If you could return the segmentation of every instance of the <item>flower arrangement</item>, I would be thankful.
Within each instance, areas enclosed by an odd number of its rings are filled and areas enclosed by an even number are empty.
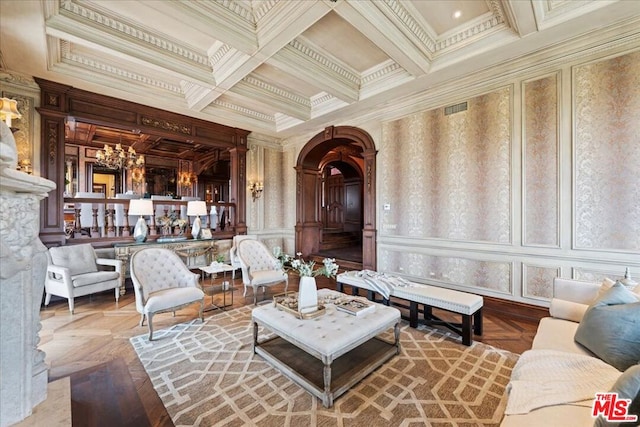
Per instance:
[[[187,220],[180,218],[177,211],[173,210],[169,215],[161,216],[156,219],[158,225],[162,227],[164,234],[171,234],[171,229],[178,227],[181,234],[184,230],[187,224]]]
[[[331,278],[335,277],[339,267],[334,258],[324,258],[322,265],[316,268],[316,261],[306,261],[302,258],[301,253],[296,253],[297,258],[293,258],[285,254],[280,254],[278,258],[282,264],[286,269],[293,270],[302,277],[316,277],[322,275]]]

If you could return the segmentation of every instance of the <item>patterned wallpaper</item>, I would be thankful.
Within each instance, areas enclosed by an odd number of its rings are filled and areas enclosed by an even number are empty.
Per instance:
[[[468,100],[468,111],[445,116],[442,108],[412,115],[383,125],[382,137],[385,150],[379,154],[380,187],[381,203],[390,205],[391,209],[383,214],[383,228],[387,233],[416,237],[507,243],[511,241],[510,172],[511,144],[510,90],[506,88]]]
[[[524,109],[523,113],[524,137],[524,227],[523,240],[525,245],[536,245],[559,246],[559,234],[558,223],[559,219],[558,190],[559,183],[558,166],[558,117],[557,96],[558,90],[557,75],[526,83],[524,87]]]
[[[442,107],[371,125],[377,149],[377,269],[419,280],[527,302],[541,302],[551,298],[553,277],[559,276],[591,281],[620,277],[628,265],[636,275],[640,268],[640,204],[640,72],[640,52],[567,64],[552,74],[546,68],[538,77],[508,80],[503,87],[467,100],[468,110],[445,116]],[[271,212],[265,212],[265,227],[285,227],[283,240],[293,246],[293,228],[295,224],[295,165],[298,147],[291,146],[283,152],[265,153],[265,175],[272,166],[281,168],[274,178],[283,187],[279,199],[283,219],[277,220]],[[561,82],[570,82],[571,87],[561,87]]]
[[[575,248],[588,249],[640,251],[640,51],[611,59],[578,67],[574,71],[575,125]]]

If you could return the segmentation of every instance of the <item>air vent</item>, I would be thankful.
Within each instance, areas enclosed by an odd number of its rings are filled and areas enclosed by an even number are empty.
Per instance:
[[[462,102],[464,103],[461,103],[445,107],[444,112],[445,116],[468,110],[467,109],[467,102]]]

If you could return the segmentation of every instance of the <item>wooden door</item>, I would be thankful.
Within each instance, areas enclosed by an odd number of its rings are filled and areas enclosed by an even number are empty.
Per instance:
[[[335,175],[328,175],[326,182],[325,205],[327,210],[325,228],[330,229],[344,230],[344,182],[342,174],[337,174]]]

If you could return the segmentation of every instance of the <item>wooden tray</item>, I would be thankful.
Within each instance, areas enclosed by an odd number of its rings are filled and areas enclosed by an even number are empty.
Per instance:
[[[325,305],[319,304],[316,311],[308,313],[301,313],[298,311],[297,300],[297,292],[288,292],[282,294],[274,295],[273,299],[274,301],[274,306],[281,310],[289,313],[302,320],[315,318],[324,315],[326,312]]]

